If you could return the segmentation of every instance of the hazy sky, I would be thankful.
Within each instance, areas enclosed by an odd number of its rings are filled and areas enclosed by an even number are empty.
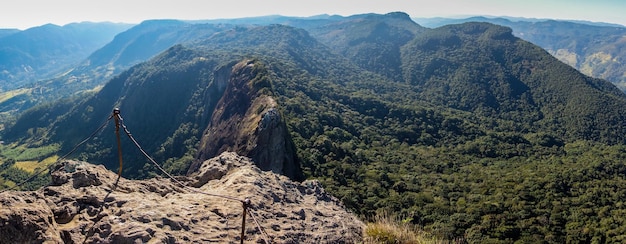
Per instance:
[[[0,28],[15,28],[24,29],[49,23],[62,25],[73,22],[90,21],[106,21],[132,23],[138,23],[147,19],[161,19],[165,18],[186,20],[199,19],[234,18],[270,15],[301,16],[309,16],[321,14],[338,14],[344,16],[363,13],[386,13],[396,11],[406,12],[412,17],[452,17],[462,15],[484,15],[597,21],[626,25],[626,0],[359,0],[311,0],[307,1],[295,0],[222,0],[218,1],[206,0],[10,0],[0,2]]]

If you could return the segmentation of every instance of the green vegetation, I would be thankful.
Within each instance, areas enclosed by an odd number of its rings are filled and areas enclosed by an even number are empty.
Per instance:
[[[408,15],[404,13],[395,12],[384,15],[374,15],[349,18],[343,21],[333,22],[327,25],[317,26],[309,26],[305,27],[314,37],[338,53],[347,58],[363,69],[369,70],[395,81],[402,81],[401,58],[400,50],[402,46],[426,30],[412,21]]]
[[[54,154],[59,150],[59,145],[55,144],[39,147],[28,148],[22,145],[10,144],[12,145],[0,145],[0,189],[12,187],[16,184],[21,183],[32,176],[35,172],[45,168],[56,161],[59,157]],[[50,182],[49,176],[45,174],[42,174],[29,181],[20,187],[20,189],[25,190],[34,190]]]
[[[164,51],[176,44],[194,40],[230,28],[224,24],[217,25],[199,24],[194,25],[176,20],[148,20],[129,29],[130,25],[107,23],[83,23],[67,25],[62,27],[51,25],[17,33],[14,37],[0,38],[0,47],[0,67],[19,65],[13,74],[0,74],[0,81],[3,76],[7,82],[0,84],[0,87],[9,91],[0,94],[0,126],[11,127],[15,122],[15,117],[30,108],[43,105],[60,98],[80,99],[98,91],[102,85],[123,71]],[[23,65],[34,67],[30,72],[23,72]],[[115,34],[126,29],[107,44],[101,42],[111,40]],[[48,40],[48,42],[37,42],[33,45],[31,38],[38,40]],[[10,47],[14,45],[19,45],[14,50]],[[13,55],[2,55],[14,51]],[[24,77],[33,74],[38,77]],[[22,55],[27,60],[19,60]],[[53,29],[48,31],[40,32],[46,29]]]
[[[56,153],[59,149],[59,144],[51,144],[46,146],[31,148],[26,147],[23,145],[6,145],[0,146],[0,153],[3,157],[12,159],[18,161],[38,160],[42,160]]]
[[[351,209],[366,218],[385,212],[402,216],[440,238],[450,240],[462,238],[470,242],[546,242],[550,243],[595,241],[620,242],[626,233],[618,227],[622,220],[613,216],[624,210],[619,186],[623,184],[622,166],[624,135],[622,126],[624,97],[618,90],[602,81],[587,78],[553,59],[540,49],[513,37],[507,29],[484,24],[468,24],[437,29],[417,38],[403,48],[407,85],[367,78],[348,72],[339,79],[331,76],[314,79],[288,71],[297,64],[279,67],[273,62],[277,78],[290,82],[275,82],[274,86],[284,106],[284,111],[306,175],[320,180],[330,192],[337,196]]]
[[[623,91],[626,91],[626,70],[623,65],[626,54],[626,40],[622,37],[626,36],[626,27],[617,25],[603,25],[588,23],[577,23],[569,21],[556,21],[552,20],[538,21],[509,20],[504,18],[495,18],[474,17],[466,19],[441,19],[440,23],[424,21],[430,27],[439,27],[445,24],[455,24],[474,21],[487,22],[512,28],[514,35],[531,42],[545,49],[556,57],[587,75],[608,80],[612,82]]]
[[[393,33],[413,33],[414,38],[398,44],[393,35],[379,35],[382,39],[367,39],[350,49],[351,53],[365,54],[375,44],[376,63],[395,64],[401,75],[385,72],[386,68],[353,61],[336,53],[302,29],[277,25],[234,28],[188,44],[174,46],[148,62],[137,65],[113,79],[97,93],[81,100],[67,101],[38,107],[24,114],[4,135],[5,139],[40,146],[59,142],[61,152],[67,152],[104,121],[115,106],[121,109],[124,122],[142,146],[169,170],[181,174],[193,162],[199,141],[224,90],[233,64],[245,59],[254,59],[265,72],[259,82],[274,95],[291,134],[304,175],[321,181],[329,192],[341,199],[347,207],[365,219],[386,213],[410,226],[419,226],[437,239],[501,243],[623,242],[626,237],[625,219],[626,169],[623,162],[626,155],[626,95],[604,80],[592,79],[559,62],[545,51],[512,35],[510,29],[485,23],[469,23],[416,32],[385,22]],[[113,126],[110,122],[103,132],[79,151],[78,158],[116,169]],[[129,141],[123,141],[124,177],[151,177],[155,172]],[[376,226],[370,234],[386,240],[396,239],[399,235]],[[327,33],[344,33],[334,38],[354,41],[353,32],[334,32],[331,28]],[[382,31],[370,19],[361,30]],[[387,47],[397,48],[397,55],[382,55]]]

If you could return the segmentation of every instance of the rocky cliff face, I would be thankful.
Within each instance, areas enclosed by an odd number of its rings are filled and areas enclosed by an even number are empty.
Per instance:
[[[232,151],[252,158],[262,170],[266,170],[285,175],[298,181],[302,178],[293,143],[290,136],[285,123],[280,114],[278,105],[272,96],[273,93],[266,69],[259,62],[252,60],[245,60],[234,65],[224,92],[211,117],[211,121],[204,133],[198,151],[199,162],[217,155],[225,151]],[[195,172],[199,166],[195,164],[190,167],[189,173]]]
[[[251,202],[249,209],[254,216],[246,215],[244,237],[246,242],[297,243],[352,243],[360,241],[363,225],[356,217],[345,211],[339,201],[325,192],[317,181],[294,182],[283,176],[259,170],[248,158],[232,153],[223,153],[217,157],[206,161],[199,167],[198,172],[189,177],[179,177],[179,181],[193,188],[184,189],[170,179],[156,178],[145,180],[129,180],[122,178],[114,191],[110,192],[118,175],[102,167],[83,162],[67,161],[59,164],[53,172],[51,184],[36,191],[24,192],[9,191],[0,194],[0,243],[208,243],[212,242],[227,243],[240,242],[242,224],[243,205],[240,201],[214,196],[218,195],[241,199],[249,198]]]

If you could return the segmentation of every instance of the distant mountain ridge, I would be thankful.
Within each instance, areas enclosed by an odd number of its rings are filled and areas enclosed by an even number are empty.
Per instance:
[[[13,121],[12,116],[42,102],[99,89],[106,81],[125,69],[138,62],[144,61],[171,46],[232,28],[237,25],[254,25],[279,24],[292,26],[305,29],[313,36],[342,55],[353,60],[361,67],[384,75],[396,81],[401,81],[399,66],[399,47],[426,29],[412,21],[408,15],[399,12],[384,15],[364,14],[344,17],[340,16],[323,15],[307,17],[267,16],[233,19],[187,21],[169,20],[148,20],[127,31],[101,49],[93,53],[83,63],[63,67],[62,71],[69,71],[61,76],[49,79],[51,75],[58,75],[58,72],[48,72],[38,76],[47,79],[25,86],[16,86],[2,96],[8,99],[0,100],[0,119],[9,126]],[[461,20],[440,18],[422,19],[430,27],[453,23],[472,21],[485,21],[507,26],[514,26],[514,34],[519,36],[517,29],[529,30],[533,28],[539,31],[526,32],[526,39],[543,47],[562,61],[568,63],[590,76],[608,79],[619,87],[623,79],[621,71],[619,50],[623,50],[618,42],[613,45],[610,37],[605,44],[590,43],[594,35],[606,34],[610,28],[603,26],[593,26],[572,24],[568,27],[548,27],[580,31],[588,34],[583,35],[571,34],[564,36],[560,32],[548,31],[545,23],[562,24],[538,19],[493,19],[480,17]],[[359,24],[361,33],[370,33],[369,37],[356,35],[356,30],[350,30],[350,23],[355,24],[359,21],[368,21],[370,25]],[[569,41],[574,36],[587,39],[573,43]],[[78,25],[91,28],[86,22],[67,26]],[[12,33],[21,31],[6,29],[2,33]],[[619,37],[621,31],[613,31],[613,37]],[[383,38],[395,38],[396,42],[389,42]],[[333,28],[338,31],[332,34],[326,31]],[[330,35],[344,35],[348,39],[344,39]],[[334,28],[333,25],[344,25],[343,29]],[[345,31],[355,32],[346,34],[338,34]],[[21,74],[34,74],[34,71]],[[373,28],[378,28],[376,32],[372,32]],[[189,28],[178,28],[186,25]],[[544,33],[542,38],[538,33]],[[58,69],[63,66],[53,66]],[[584,37],[591,35],[591,39]]]
[[[42,78],[47,78],[68,70],[94,51],[111,41],[114,35],[129,28],[129,24],[99,23],[82,22],[59,26],[51,24],[35,27],[22,31],[7,30],[0,37],[0,87],[4,90],[16,88]]]
[[[476,21],[486,22],[512,27],[514,35],[538,45],[545,49],[560,60],[574,67],[587,75],[608,80],[615,84],[623,91],[626,91],[626,69],[623,64],[626,63],[626,42],[624,38],[626,34],[626,26],[576,21],[537,20],[498,18],[472,17],[463,19],[448,19],[444,18],[432,19],[416,19],[417,22],[425,23],[426,26],[432,28],[444,25]]]
[[[0,29],[0,38],[2,38],[2,37],[16,33],[20,31],[19,29]]]
[[[385,76],[396,81],[401,81],[402,79],[400,48],[408,42],[426,30],[412,21],[408,15],[404,13],[395,12],[384,15],[358,15],[349,17],[338,21],[334,21],[327,24],[309,28],[305,28],[317,39],[321,42],[330,47],[339,54],[351,60],[362,68]]]
[[[415,22],[419,23],[424,26],[430,28],[435,28],[440,27],[444,25],[451,24],[458,24],[460,20],[473,20],[477,21],[479,19],[501,19],[514,22],[528,22],[533,23],[537,22],[552,21],[567,22],[576,23],[595,26],[610,27],[626,27],[623,25],[612,23],[601,22],[580,20],[566,19],[533,18],[520,17],[506,16],[492,16],[484,15],[482,16],[471,16],[449,17],[431,17],[427,18],[421,17],[416,17],[412,18]]]

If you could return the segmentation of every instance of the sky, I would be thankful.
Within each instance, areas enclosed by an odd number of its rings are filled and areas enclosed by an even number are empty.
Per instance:
[[[0,5],[0,28],[16,28],[21,30],[50,23],[60,25],[84,21],[101,22],[105,21],[136,24],[148,19],[170,19],[191,20],[251,17],[271,15],[298,16],[304,17],[322,14],[336,14],[344,16],[366,13],[378,13],[382,14],[401,10],[414,18],[431,17],[504,16],[572,20],[583,20],[621,24],[626,26],[626,0],[359,0],[311,0],[307,1],[297,0],[222,0],[218,1],[206,0],[10,0],[4,0]]]

